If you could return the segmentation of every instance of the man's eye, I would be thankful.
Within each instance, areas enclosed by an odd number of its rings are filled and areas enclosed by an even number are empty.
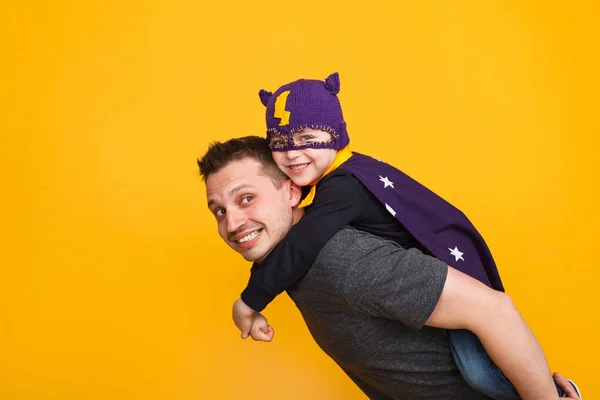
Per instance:
[[[220,216],[224,215],[225,211],[224,209],[218,209],[213,213],[217,216]]]
[[[242,202],[243,204],[247,204],[249,202],[253,199],[253,196],[246,196],[242,198]]]

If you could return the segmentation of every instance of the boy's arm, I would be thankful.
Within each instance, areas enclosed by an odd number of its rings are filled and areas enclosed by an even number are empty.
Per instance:
[[[260,268],[256,269],[252,275],[245,290],[241,293],[241,299],[250,307],[256,311],[260,312],[278,295],[301,279],[310,268],[324,245],[342,228],[355,220],[361,213],[359,183],[352,175],[348,174],[337,174],[325,177],[318,185],[315,198],[307,213],[292,228],[287,235],[273,250],[261,264]]]

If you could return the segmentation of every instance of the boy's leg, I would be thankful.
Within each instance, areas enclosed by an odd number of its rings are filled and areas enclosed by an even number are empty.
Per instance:
[[[455,362],[465,381],[472,387],[482,393],[496,400],[519,400],[520,396],[512,384],[504,375],[491,359],[476,335],[467,330],[448,330],[449,340]],[[567,397],[564,391],[555,383],[559,397]],[[581,399],[580,390],[573,381],[569,381]]]
[[[520,396],[512,384],[504,375],[491,359],[476,335],[467,330],[448,330],[449,339],[450,345],[456,365],[467,383],[476,390],[496,400],[519,400]]]

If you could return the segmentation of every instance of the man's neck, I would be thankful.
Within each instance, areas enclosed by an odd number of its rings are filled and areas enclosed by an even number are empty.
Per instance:
[[[304,210],[303,208],[295,207],[292,210],[293,223],[294,225],[301,219],[304,214]]]

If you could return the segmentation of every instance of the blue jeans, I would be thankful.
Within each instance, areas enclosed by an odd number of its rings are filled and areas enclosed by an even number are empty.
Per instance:
[[[448,330],[449,340],[452,353],[456,364],[463,377],[468,384],[476,390],[496,400],[521,400],[520,396],[514,387],[492,360],[475,334],[467,330]],[[559,397],[565,397],[564,391],[557,386]]]

